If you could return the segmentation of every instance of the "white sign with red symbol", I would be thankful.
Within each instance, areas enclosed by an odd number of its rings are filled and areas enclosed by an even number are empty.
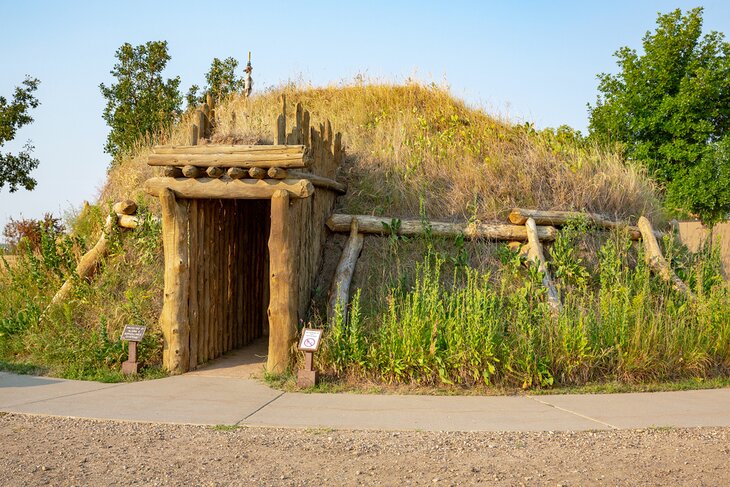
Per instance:
[[[323,329],[312,329],[306,328],[302,330],[302,336],[299,345],[299,349],[303,351],[313,352],[317,351],[320,345]]]

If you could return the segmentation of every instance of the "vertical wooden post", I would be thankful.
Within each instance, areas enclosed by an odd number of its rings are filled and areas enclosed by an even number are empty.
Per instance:
[[[309,112],[305,110],[302,117],[302,127],[300,128],[300,132],[302,139],[302,144],[308,147],[310,144],[310,116]]]
[[[556,313],[560,311],[561,305],[557,291],[554,286],[548,269],[546,260],[543,252],[542,245],[539,240],[535,220],[530,217],[525,224],[528,238],[529,245],[528,258],[537,265],[539,270],[543,275],[542,282],[547,291],[547,300],[553,312]]]
[[[191,127],[190,145],[197,145],[199,136],[199,129],[197,124],[193,124]]]
[[[275,145],[285,145],[286,141],[286,123],[284,115],[280,114],[277,118],[277,125],[276,140]]]
[[[209,284],[211,291],[210,307],[208,311],[210,315],[209,355],[209,359],[217,358],[218,313],[220,289],[219,268],[219,246],[220,238],[219,234],[220,208],[220,200],[213,200],[211,206],[211,232],[209,236],[210,242],[210,254],[211,266]]]
[[[216,233],[214,237],[215,241],[215,256],[217,272],[215,278],[217,285],[215,323],[215,340],[214,338],[215,346],[215,357],[219,357],[222,353],[222,342],[223,328],[224,324],[222,319],[224,302],[223,298],[225,291],[225,281],[223,278],[225,271],[223,260],[223,253],[224,245],[223,230],[225,211],[224,200],[218,200],[217,206]]]
[[[357,218],[353,218],[351,224],[351,230],[350,235],[343,249],[341,257],[337,266],[330,293],[327,310],[327,320],[331,323],[335,317],[338,302],[341,307],[345,323],[347,320],[347,308],[349,301],[349,292],[357,261],[362,249],[364,241],[363,235],[358,232],[358,223]]]
[[[221,220],[218,238],[219,246],[220,292],[219,299],[220,304],[218,316],[219,323],[218,334],[218,354],[221,355],[225,352],[225,334],[226,322],[225,317],[226,311],[227,281],[226,277],[227,271],[226,265],[227,257],[227,250],[226,231],[225,226],[227,223],[228,210],[227,205],[228,200],[221,200]]]
[[[206,103],[209,108],[209,112],[207,113],[208,119],[208,132],[209,130],[208,136],[210,137],[214,128],[216,124],[215,108],[216,106],[215,101],[209,92],[206,96]]]
[[[198,273],[200,269],[199,260],[200,249],[197,243],[198,239],[199,219],[198,200],[193,199],[189,201],[189,228],[190,236],[189,240],[190,244],[189,255],[189,313],[190,333],[189,370],[196,369],[198,361],[199,321],[198,288]]]
[[[269,347],[267,365],[267,371],[275,373],[282,373],[289,367],[289,352],[295,337],[298,301],[297,296],[297,284],[294,277],[294,259],[290,242],[293,234],[289,219],[289,196],[286,191],[278,190],[273,195],[271,201],[271,227],[268,241],[270,268],[270,300],[268,309],[269,325]]]
[[[282,110],[280,114],[277,118],[276,126],[275,141],[275,145],[286,145],[286,100],[285,95],[281,95],[280,100],[282,106]]]
[[[209,314],[209,307],[207,300],[207,295],[209,288],[207,275],[209,270],[207,255],[208,236],[207,227],[209,220],[207,215],[209,203],[206,199],[198,201],[198,219],[197,217],[198,229],[197,235],[198,257],[197,288],[198,294],[198,304],[201,311],[198,316],[199,320],[198,349],[198,363],[204,363],[208,360],[207,349],[207,321]]]
[[[165,265],[164,280],[164,300],[160,323],[164,338],[163,355],[163,365],[171,374],[178,374],[187,371],[189,366],[189,345],[188,288],[189,272],[188,237],[188,218],[186,204],[177,201],[173,192],[169,189],[163,189],[160,194],[160,200],[162,212],[162,228]]]
[[[244,315],[244,298],[245,282],[243,278],[244,274],[244,266],[243,255],[246,248],[242,239],[243,235],[242,232],[251,231],[244,226],[243,220],[244,212],[243,202],[236,201],[238,209],[236,220],[234,236],[237,242],[237,247],[235,271],[236,281],[236,313],[235,317],[236,323],[236,338],[235,347],[238,348],[243,345],[243,327],[245,322]]]
[[[303,108],[300,102],[296,106],[296,127],[295,125],[297,137],[296,144],[303,144]]]
[[[204,111],[201,109],[197,109],[196,115],[198,130],[197,136],[195,140],[196,144],[192,144],[196,146],[199,140],[205,138],[206,128],[206,117]]]
[[[641,233],[645,252],[645,260],[649,267],[665,281],[671,284],[674,289],[688,296],[689,298],[694,299],[694,295],[690,289],[672,270],[662,253],[654,233],[654,230],[650,222],[646,217],[643,216],[638,219],[638,227]]]
[[[234,288],[233,283],[234,271],[233,260],[235,248],[233,237],[233,230],[235,227],[235,200],[228,200],[226,203],[228,208],[226,222],[225,236],[226,240],[225,257],[226,273],[225,277],[226,281],[225,329],[224,340],[224,348],[226,352],[232,350],[232,338],[234,330],[233,309]]]
[[[205,362],[212,358],[211,351],[211,341],[213,321],[212,310],[212,304],[214,300],[213,288],[211,283],[214,276],[212,269],[212,259],[211,254],[214,250],[213,245],[213,239],[216,232],[213,231],[214,218],[213,211],[215,200],[205,201],[205,250],[203,253],[205,261],[203,268],[204,274],[204,282],[203,286],[204,292],[204,310],[205,325],[204,348],[205,352],[203,358]]]

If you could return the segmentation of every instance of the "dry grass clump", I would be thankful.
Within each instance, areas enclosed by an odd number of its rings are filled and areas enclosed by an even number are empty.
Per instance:
[[[348,155],[340,176],[349,183],[349,193],[338,201],[339,210],[348,212],[402,217],[419,215],[422,209],[432,218],[493,220],[502,219],[513,206],[594,211],[625,219],[647,214],[654,222],[663,220],[655,188],[643,172],[613,153],[567,139],[552,132],[536,132],[530,125],[514,125],[468,106],[441,87],[411,83],[404,85],[356,83],[348,85],[319,88],[290,85],[266,91],[250,98],[236,97],[223,101],[216,109],[217,126],[212,141],[230,143],[272,143],[274,122],[280,109],[279,95],[286,94],[289,126],[293,123],[294,107],[298,101],[310,112],[313,125],[329,119],[336,130],[342,132]],[[146,165],[148,141],[141,143],[136,156],[123,161],[111,169],[108,181],[102,192],[102,200],[133,197],[141,192],[142,182],[157,171]],[[160,143],[184,144],[188,136],[191,120],[188,113],[172,132],[161,137]]]

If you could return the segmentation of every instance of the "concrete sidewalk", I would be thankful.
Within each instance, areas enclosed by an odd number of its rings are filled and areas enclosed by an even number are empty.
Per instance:
[[[281,393],[251,379],[186,375],[133,383],[107,384],[17,375],[0,372],[0,411],[88,418],[170,423],[243,425],[306,428],[453,431],[554,431],[659,427],[730,426],[730,389],[670,392],[591,395],[491,396],[425,396]]]

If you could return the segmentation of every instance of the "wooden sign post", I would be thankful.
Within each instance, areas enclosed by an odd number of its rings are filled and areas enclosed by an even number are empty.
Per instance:
[[[128,356],[128,360],[122,363],[122,373],[126,375],[138,374],[137,349],[137,345],[142,339],[146,330],[146,326],[126,325],[120,338],[122,340],[128,341],[129,351]]]
[[[313,355],[319,348],[323,331],[322,329],[316,329],[306,328],[302,330],[302,336],[298,348],[305,353],[305,364],[304,369],[298,370],[297,387],[311,387],[317,384],[318,380],[318,372],[313,369]]]

